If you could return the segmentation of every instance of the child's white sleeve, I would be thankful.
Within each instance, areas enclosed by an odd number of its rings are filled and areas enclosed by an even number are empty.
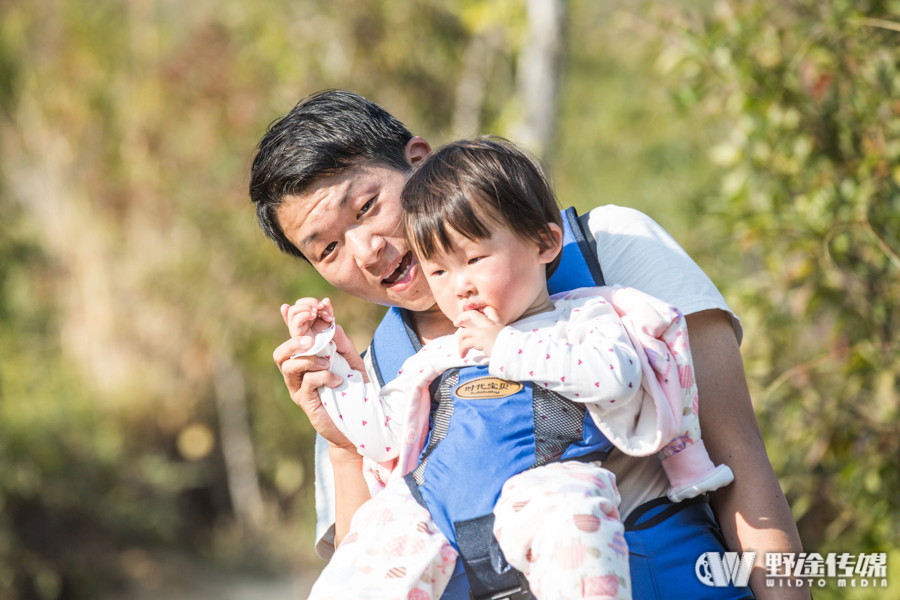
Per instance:
[[[356,445],[361,454],[377,462],[387,462],[397,457],[405,404],[400,394],[381,395],[373,384],[366,381],[363,374],[351,368],[345,359],[338,353],[332,340],[335,328],[333,323],[327,331],[317,334],[313,345],[309,350],[296,356],[318,356],[331,362],[328,369],[343,380],[336,388],[320,387],[318,391],[324,407],[339,430]]]
[[[598,296],[571,302],[564,300],[557,301],[557,307],[564,303],[564,310],[545,326],[526,330],[512,327],[504,328],[498,336],[491,353],[490,371],[492,375],[512,381],[530,381],[573,401],[597,404],[607,409],[617,408],[634,399],[640,389],[642,372],[638,356],[615,310],[606,300]]]

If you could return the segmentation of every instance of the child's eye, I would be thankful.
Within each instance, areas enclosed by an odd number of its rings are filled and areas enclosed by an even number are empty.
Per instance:
[[[324,259],[334,251],[337,245],[337,242],[332,242],[327,245],[320,255],[320,260]]]
[[[443,275],[445,271],[443,270],[435,270],[437,271],[433,271],[431,275],[433,277],[437,277]]]
[[[467,263],[471,265],[474,264],[480,261],[483,257],[477,257],[470,259]]]

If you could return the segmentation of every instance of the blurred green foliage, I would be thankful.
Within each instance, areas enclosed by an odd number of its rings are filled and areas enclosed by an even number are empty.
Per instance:
[[[672,95],[685,110],[721,124],[721,140],[708,154],[723,171],[721,190],[706,205],[740,254],[729,252],[740,272],[728,286],[748,329],[743,352],[768,450],[808,547],[834,551],[851,548],[885,551],[900,548],[900,329],[900,85],[900,2],[798,1],[774,4],[755,0],[718,5],[711,15],[658,20],[666,35],[658,62],[677,82]]]
[[[333,291],[309,267],[280,255],[258,231],[245,188],[253,148],[267,125],[308,93],[328,87],[350,88],[377,101],[436,145],[454,138],[457,85],[467,72],[466,52],[480,36],[492,39],[478,131],[509,135],[521,111],[514,81],[526,29],[525,0],[299,1],[100,2],[38,0],[0,3],[0,491],[0,598],[99,598],[132,582],[159,579],[146,556],[178,550],[224,563],[279,571],[312,559],[312,429],[290,401],[270,355],[286,334],[277,307],[304,295],[330,296],[357,345],[365,346],[382,310]],[[584,210],[609,202],[644,209],[672,233],[713,277],[744,321],[748,377],[771,458],[798,518],[807,548],[856,552],[898,549],[898,319],[899,139],[897,2],[765,2],[648,4],[570,0],[557,143],[545,154],[560,200]],[[265,517],[258,530],[244,528],[233,517],[216,402],[216,364],[231,365],[243,378]]]

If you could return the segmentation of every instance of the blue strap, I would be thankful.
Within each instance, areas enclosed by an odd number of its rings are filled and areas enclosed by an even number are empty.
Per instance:
[[[708,587],[699,581],[695,571],[695,564],[699,557],[707,552],[723,553],[728,549],[705,495],[676,504],[663,497],[648,502],[634,510],[625,522],[625,537],[628,547],[632,587],[632,597],[636,600],[679,600],[686,598],[701,600],[753,600],[754,596],[749,587]],[[445,594],[440,600],[457,600]]]
[[[613,448],[613,444],[604,435],[594,421],[589,411],[586,410],[582,425],[583,437],[582,441],[570,445],[564,452],[561,458],[562,461],[575,460],[586,462],[599,460],[605,462]]]
[[[575,208],[571,207],[561,212],[563,223],[563,248],[560,263],[548,282],[548,289],[551,295],[582,287],[597,286],[604,285],[603,277],[591,247],[590,241],[583,230]]]
[[[583,287],[606,285],[600,268],[594,239],[587,226],[587,218],[589,213],[579,218],[574,207],[570,207],[561,212],[563,224],[563,247],[560,263],[548,281],[548,289],[551,295]],[[584,424],[586,436],[585,442],[572,445],[563,456],[564,460],[583,457],[596,452],[596,448],[587,449],[584,447],[600,442],[605,442],[603,461],[607,458],[613,446],[598,429],[589,414],[586,412]]]
[[[405,310],[393,306],[387,312],[375,332],[371,345],[371,358],[380,386],[384,386],[386,382],[394,380],[398,375],[405,360],[419,351],[422,346],[414,330],[409,322],[409,318]]]
[[[448,596],[449,586],[442,597],[461,597],[470,589],[469,598],[476,600],[488,599],[495,600],[533,600],[527,581],[522,574],[508,564],[493,533],[493,528],[495,517],[492,512],[479,517],[454,522],[455,537],[458,542],[459,558],[453,575],[457,580],[452,587],[452,593]],[[404,478],[411,494],[421,506],[428,508],[412,473],[408,473]],[[466,580],[467,586],[459,580],[459,576]]]
[[[591,213],[589,212],[583,215],[577,216],[576,221],[580,227],[576,228],[572,225],[574,234],[576,234],[581,251],[587,262],[595,281],[595,286],[605,286],[606,284],[602,270],[601,263],[597,249],[597,242],[590,228],[589,223]]]

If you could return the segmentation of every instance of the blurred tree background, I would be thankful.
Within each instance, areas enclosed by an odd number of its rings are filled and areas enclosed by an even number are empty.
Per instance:
[[[270,353],[286,336],[277,307],[304,295],[329,295],[360,348],[366,344],[382,310],[333,291],[309,267],[283,256],[259,233],[245,187],[254,146],[268,124],[313,90],[350,88],[378,102],[434,144],[480,133],[498,133],[523,142],[544,157],[562,203],[585,209],[612,202],[646,211],[669,230],[708,272],[743,320],[746,371],[769,452],[809,551],[889,552],[893,590],[900,584],[900,312],[900,0],[822,0],[644,3],[573,0],[356,1],[0,0],[0,580],[0,598],[111,598],[137,585],[152,590],[170,577],[166,556],[283,574],[317,564],[313,554],[312,430],[287,395]]]

